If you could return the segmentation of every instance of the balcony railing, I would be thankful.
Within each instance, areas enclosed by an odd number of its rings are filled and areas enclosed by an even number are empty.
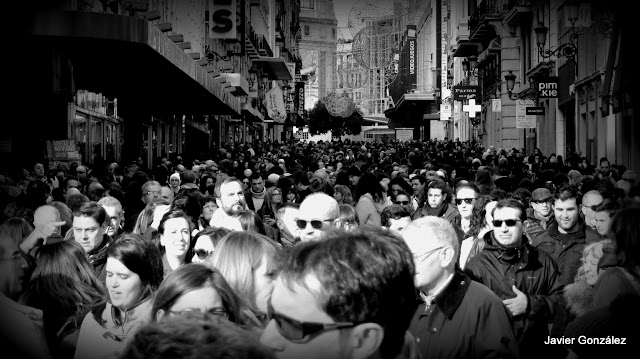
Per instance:
[[[493,19],[499,19],[503,12],[504,12],[509,8],[507,3],[511,0],[483,0],[480,4],[476,9],[469,19],[469,29],[472,35],[476,31],[479,26],[486,20]]]

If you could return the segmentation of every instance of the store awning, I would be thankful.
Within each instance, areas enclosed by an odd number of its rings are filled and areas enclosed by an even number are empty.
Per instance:
[[[76,87],[89,90],[118,100],[122,105],[138,106],[154,113],[240,115],[240,101],[215,80],[187,53],[152,23],[142,18],[102,13],[53,10],[33,13],[16,27],[33,49],[52,49],[68,57],[73,67],[73,75]]]
[[[247,102],[248,103],[243,103],[241,106],[243,118],[247,120],[247,122],[264,122],[264,117],[262,113],[256,109],[249,103]]]
[[[390,129],[385,126],[386,127],[376,128],[370,128],[362,131],[367,134],[374,134],[381,135],[385,134],[389,135],[391,134],[395,134],[395,130],[394,129]]]
[[[281,58],[271,57],[261,57],[263,58],[253,60],[254,63],[263,64],[265,72],[269,75],[269,80],[286,80],[290,81],[293,80],[291,74],[286,66],[285,59]]]
[[[407,127],[408,128],[413,128],[421,124],[423,120],[423,115],[431,111],[430,105],[436,103],[436,99],[432,93],[406,93],[401,97],[396,106],[388,109],[384,112],[385,116],[389,118],[388,127],[391,129]]]

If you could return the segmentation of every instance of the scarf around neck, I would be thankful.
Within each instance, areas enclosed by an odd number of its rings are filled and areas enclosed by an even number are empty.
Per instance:
[[[447,204],[444,200],[440,205],[435,208],[432,208],[427,202],[426,207],[426,211],[427,215],[432,216],[441,217],[445,212],[448,207],[448,202]]]
[[[263,191],[259,193],[255,192],[251,189],[250,188],[250,192],[253,198],[258,199],[263,199],[265,196],[266,192],[266,188],[263,188]]]

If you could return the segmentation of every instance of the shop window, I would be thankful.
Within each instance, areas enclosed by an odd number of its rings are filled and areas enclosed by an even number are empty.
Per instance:
[[[107,163],[117,162],[116,155],[117,157],[117,152],[116,148],[117,144],[117,135],[116,124],[112,123],[105,123],[105,158]]]
[[[371,133],[366,133],[365,136],[365,138],[369,139],[373,139],[374,137],[375,136]]]
[[[315,0],[301,0],[301,9],[310,10],[314,10],[315,8]]]
[[[82,164],[86,162],[87,137],[87,119],[83,114],[76,113],[75,117],[71,123],[71,138],[75,140],[78,147],[78,152],[80,152]]]
[[[307,132],[303,132],[300,137],[303,140],[308,140],[309,138],[309,133]]]
[[[91,148],[90,159],[93,164],[100,163],[104,160],[102,147],[103,145],[103,130],[102,126],[103,124],[101,120],[95,118],[91,118],[90,123],[91,144]]]

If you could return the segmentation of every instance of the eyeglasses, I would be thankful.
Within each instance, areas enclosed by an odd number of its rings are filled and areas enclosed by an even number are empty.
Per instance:
[[[161,191],[148,191],[144,193],[144,195],[155,194],[160,195],[161,193]]]
[[[229,315],[227,311],[226,310],[222,308],[216,307],[206,311],[207,313],[218,316],[223,318],[228,319]],[[176,315],[182,315],[188,313],[196,313],[201,312],[200,310],[196,309],[184,309],[186,310],[178,311],[169,311],[169,313]]]
[[[270,299],[268,302],[268,318],[275,321],[278,332],[285,338],[289,340],[300,340],[310,335],[319,334],[325,331],[340,329],[351,328],[362,323],[359,322],[343,322],[327,323],[307,322],[299,321],[274,311]]]
[[[414,258],[416,262],[418,261],[422,262],[423,261],[431,254],[441,249],[445,248],[445,246],[441,246],[433,249],[422,254],[417,256],[414,256]]]
[[[207,251],[203,249],[198,249],[194,250],[195,253],[199,259],[204,260],[206,259],[213,254],[213,251]]]
[[[501,227],[503,223],[504,222],[507,226],[508,227],[514,227],[517,223],[522,221],[518,219],[508,219],[506,220],[493,220],[492,223],[494,227]]]
[[[474,199],[472,198],[466,198],[462,199],[460,198],[456,198],[455,201],[456,205],[461,205],[463,201],[467,204],[472,204],[472,203]]]
[[[308,223],[310,223],[313,228],[316,229],[322,229],[323,225],[323,222],[329,222],[333,221],[333,219],[321,220],[313,220],[309,221],[298,219],[297,218],[296,223],[299,229],[304,229],[306,228]]]
[[[396,204],[403,205],[408,205],[409,203],[409,201],[396,201]]]
[[[247,181],[243,181],[243,184],[247,185],[250,183]]]

